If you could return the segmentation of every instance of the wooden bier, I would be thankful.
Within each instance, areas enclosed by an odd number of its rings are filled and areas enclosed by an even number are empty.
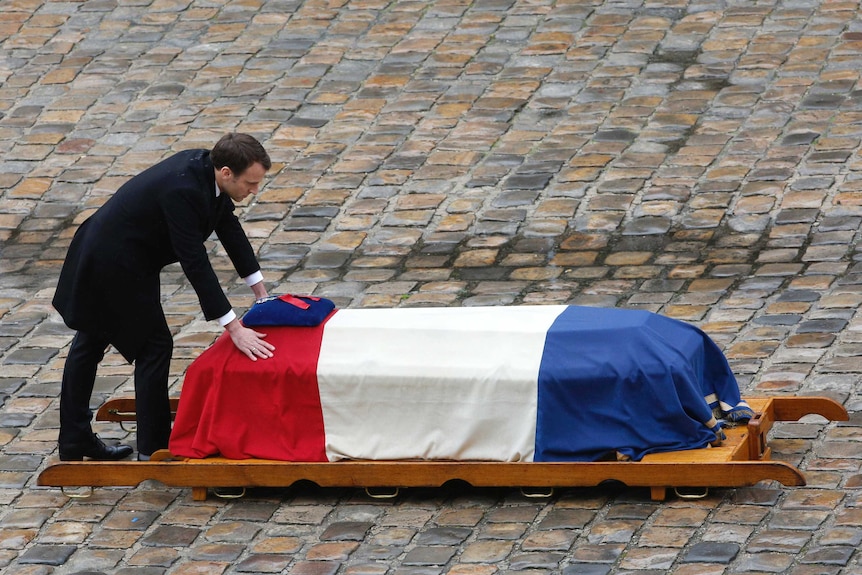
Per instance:
[[[771,460],[768,433],[776,421],[795,421],[806,415],[816,414],[832,421],[847,421],[848,415],[842,405],[826,397],[770,397],[746,399],[756,414],[747,424],[725,429],[727,439],[718,447],[651,454],[636,462],[601,461],[595,462],[381,461],[346,461],[326,463],[292,462],[254,459],[234,460],[218,457],[199,459],[175,458],[167,450],[157,451],[149,462],[126,461],[114,462],[58,462],[41,471],[37,481],[40,486],[71,487],[135,486],[146,480],[155,480],[172,487],[192,488],[193,500],[205,500],[210,487],[288,487],[299,481],[310,481],[322,487],[385,488],[439,487],[449,481],[461,480],[475,487],[513,487],[530,488],[593,487],[607,481],[617,481],[631,487],[648,487],[654,500],[665,500],[668,489],[750,486],[765,480],[775,480],[786,486],[805,486],[805,478],[797,468],[787,463]],[[134,399],[120,398],[108,402],[97,411],[97,420],[119,422],[135,421]],[[173,398],[172,406],[175,411],[178,400]]]

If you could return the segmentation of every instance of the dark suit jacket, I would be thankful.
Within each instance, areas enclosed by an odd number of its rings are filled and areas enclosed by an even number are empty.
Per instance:
[[[232,200],[224,192],[216,198],[214,169],[207,150],[188,150],[170,157],[129,180],[95,213],[82,224],[72,240],[59,280],[53,304],[70,328],[99,334],[107,338],[127,360],[132,361],[150,333],[164,321],[160,300],[160,270],[167,265],[178,261],[197,294],[206,319],[211,320],[226,314],[231,308],[208,258],[204,242],[215,231],[240,276],[245,277],[260,269],[251,246],[236,217]]]

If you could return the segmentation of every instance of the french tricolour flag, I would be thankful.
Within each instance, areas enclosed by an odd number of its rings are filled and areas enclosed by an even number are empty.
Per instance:
[[[648,453],[703,447],[715,440],[717,425],[711,408],[719,404],[726,411],[742,405],[736,381],[722,353],[705,334],[693,326],[646,311],[566,306],[493,307],[336,310],[322,326],[261,328],[276,347],[275,358],[253,362],[238,352],[225,335],[193,362],[187,371],[170,447],[177,456],[202,457],[218,454],[231,458],[261,458],[293,461],[394,460],[587,461],[619,454],[636,460]]]

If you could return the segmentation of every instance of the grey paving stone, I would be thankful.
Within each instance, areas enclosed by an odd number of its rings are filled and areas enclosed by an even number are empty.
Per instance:
[[[26,347],[17,349],[8,355],[2,362],[10,365],[18,364],[41,365],[46,363],[57,354],[59,350],[50,348],[34,347]]]
[[[379,562],[388,562],[394,560],[404,553],[405,548],[401,546],[363,546],[351,555],[352,559],[357,560]]]
[[[540,190],[546,187],[553,174],[540,174],[528,174],[524,175],[516,174],[509,177],[502,183],[505,190]]]
[[[539,525],[539,529],[582,529],[595,518],[595,511],[583,509],[554,509],[546,515]]]
[[[844,96],[840,95],[826,95],[823,94],[819,95],[813,95],[804,99],[801,105],[805,108],[816,109],[823,109],[838,106],[844,101]]]
[[[273,515],[278,509],[278,503],[270,501],[259,501],[241,500],[236,502],[222,514],[221,519],[225,521],[229,521],[233,520],[240,521],[249,521],[266,522],[271,519]]]
[[[333,268],[338,268],[344,265],[350,257],[350,253],[342,252],[325,252],[321,253],[317,253],[310,256],[306,259],[305,268],[312,269],[322,268],[326,269]]]
[[[843,320],[833,319],[813,319],[815,320],[803,321],[796,329],[796,333],[820,333],[818,332],[834,333],[839,332],[844,329],[848,322]]]
[[[38,455],[0,455],[0,470],[5,471],[36,471],[42,462],[42,457]]]
[[[303,562],[298,562],[291,567],[291,572],[300,575],[335,575],[341,565],[337,562],[327,561],[301,561]]]
[[[250,222],[275,221],[282,222],[287,215],[290,208],[289,204],[275,204],[271,203],[261,204],[259,203],[252,206],[245,217],[245,221]]]
[[[526,553],[518,554],[512,557],[509,563],[511,569],[515,571],[530,569],[545,569],[554,568],[563,558],[563,554],[544,552],[538,552],[536,553]]]
[[[441,575],[445,571],[439,567],[415,566],[402,566],[395,570],[395,575]]]
[[[607,565],[582,563],[577,564],[573,564],[566,567],[562,570],[563,575],[608,575],[611,571],[611,567]]]
[[[788,326],[797,324],[801,319],[800,315],[790,314],[773,314],[775,315],[761,316],[753,320],[756,324],[771,326]]]
[[[347,521],[330,524],[320,536],[320,541],[360,541],[364,539],[367,532],[373,527],[374,523],[366,522]]]
[[[623,234],[633,236],[666,234],[672,225],[672,221],[666,218],[660,217],[640,217],[626,224],[623,230]]]
[[[33,331],[39,319],[35,318],[27,318],[24,319],[4,321],[0,321],[0,336],[6,336],[20,338]]]
[[[144,538],[142,542],[143,545],[154,547],[186,547],[192,544],[201,532],[196,528],[166,525],[160,525],[151,533]]]
[[[4,378],[0,378],[0,395],[5,396],[10,396],[23,386],[26,380],[22,378]]]
[[[441,545],[456,546],[464,542],[471,534],[472,530],[467,528],[449,527],[437,527],[430,528],[420,533],[416,540],[417,544],[422,545]]]
[[[409,566],[440,565],[444,565],[456,554],[456,549],[451,547],[429,546],[418,546],[407,552],[401,562],[402,565]]]
[[[35,545],[27,550],[17,561],[21,564],[36,564],[56,566],[63,565],[76,550],[76,546],[70,545]]]
[[[813,290],[788,290],[780,295],[777,301],[798,302],[814,302],[819,300],[822,295],[818,292]]]
[[[700,542],[691,547],[681,561],[687,563],[709,563],[728,564],[734,560],[740,550],[740,546],[735,543]]]
[[[606,519],[630,519],[643,520],[648,518],[658,509],[652,505],[647,505],[624,503],[613,505],[606,513]]]
[[[237,572],[244,573],[279,573],[289,565],[291,561],[291,557],[287,555],[265,554],[252,554],[247,557],[238,563],[235,568]]]
[[[837,565],[846,566],[847,565],[856,549],[851,547],[828,546],[830,547],[819,547],[808,550],[800,560],[804,564],[814,564]]]
[[[807,145],[815,141],[820,134],[816,132],[806,131],[793,133],[784,137],[781,141],[782,145],[788,145],[792,146],[799,145]]]
[[[282,224],[285,231],[302,231],[323,232],[328,228],[332,219],[319,217],[290,217]]]

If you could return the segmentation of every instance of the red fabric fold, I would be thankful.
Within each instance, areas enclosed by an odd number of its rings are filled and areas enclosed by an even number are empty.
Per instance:
[[[228,334],[224,334],[189,366],[183,385],[179,406],[170,441],[170,451],[177,456],[200,458],[218,454],[231,459],[259,458],[289,461],[326,461],[323,419],[317,383],[317,365],[325,322],[316,327],[269,327],[256,329],[267,334],[266,341],[275,345],[274,358],[253,361],[236,349]]]

